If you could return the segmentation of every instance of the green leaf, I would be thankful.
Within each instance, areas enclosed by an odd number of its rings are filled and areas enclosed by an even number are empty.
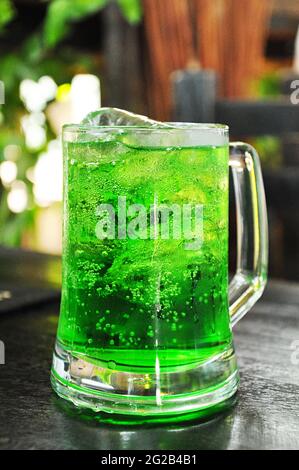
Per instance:
[[[43,45],[40,31],[37,32],[33,33],[23,44],[21,51],[22,51],[22,56],[27,59],[25,59],[27,62],[32,63],[36,62],[42,59],[44,53],[44,49]]]
[[[12,20],[15,15],[15,10],[11,0],[0,0],[0,32],[2,32],[4,28],[4,27],[8,22]]]
[[[69,31],[69,23],[80,20],[91,14],[100,10],[107,4],[108,0],[53,0],[49,5],[45,22],[44,33],[44,39],[47,46],[51,47],[55,46],[58,42],[66,36]]]
[[[142,12],[141,1],[139,0],[117,0],[117,2],[122,13],[129,23],[134,24],[135,24],[139,23],[142,17]]]

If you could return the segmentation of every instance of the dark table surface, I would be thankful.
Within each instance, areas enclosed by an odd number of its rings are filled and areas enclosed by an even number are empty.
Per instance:
[[[241,376],[241,381],[237,404],[227,412],[210,420],[160,426],[154,424],[148,427],[116,426],[80,414],[74,408],[55,396],[50,387],[49,373],[58,317],[59,304],[55,290],[52,296],[47,295],[49,288],[57,287],[59,280],[59,260],[47,257],[0,250],[0,292],[2,279],[7,288],[17,289],[27,287],[34,293],[34,286],[38,286],[39,293],[45,288],[45,299],[32,297],[31,306],[29,300],[13,309],[0,311],[0,339],[5,343],[5,365],[0,365],[0,449],[96,449],[100,450],[133,449],[159,450],[216,449],[299,449],[299,284],[271,281],[262,299],[255,307],[234,329],[236,346]],[[56,266],[56,275],[46,275]]]

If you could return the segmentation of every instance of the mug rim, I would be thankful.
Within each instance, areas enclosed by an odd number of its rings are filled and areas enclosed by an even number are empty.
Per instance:
[[[176,122],[165,122],[166,126],[164,127],[158,125],[151,127],[147,126],[121,125],[114,125],[116,126],[106,125],[101,126],[86,124],[64,124],[62,128],[63,132],[93,132],[114,131],[120,130],[127,131],[141,132],[158,133],[169,133],[183,131],[216,132],[223,135],[227,135],[229,131],[229,126],[225,124],[210,123]]]

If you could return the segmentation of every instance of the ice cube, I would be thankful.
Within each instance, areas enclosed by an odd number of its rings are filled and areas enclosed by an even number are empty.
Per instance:
[[[107,140],[113,140],[117,137],[118,141],[128,146],[153,148],[160,147],[167,148],[209,146],[223,146],[228,145],[228,136],[226,126],[221,126],[206,124],[178,123],[165,123],[153,120],[145,116],[132,113],[121,109],[105,107],[93,112],[89,113],[81,123],[83,125],[103,128],[104,132],[106,127],[111,128],[115,127],[113,132],[109,129],[107,132]],[[129,128],[131,127],[139,127],[138,132]],[[128,129],[118,129],[121,127],[128,127]],[[150,128],[155,132],[148,132]]]
[[[137,114],[127,111],[121,109],[105,107],[90,113],[80,122],[84,125],[99,126],[128,126],[151,127],[158,127],[156,128],[165,127],[170,127],[167,124],[157,121],[151,119],[145,116]]]

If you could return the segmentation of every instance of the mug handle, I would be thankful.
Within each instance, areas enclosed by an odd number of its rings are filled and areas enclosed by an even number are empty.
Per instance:
[[[236,272],[229,286],[229,310],[232,326],[236,324],[252,307],[263,293],[266,284],[268,263],[268,223],[264,187],[259,157],[255,149],[250,145],[240,142],[230,143],[230,157],[229,162],[232,172],[235,194],[237,222],[237,261]]]

